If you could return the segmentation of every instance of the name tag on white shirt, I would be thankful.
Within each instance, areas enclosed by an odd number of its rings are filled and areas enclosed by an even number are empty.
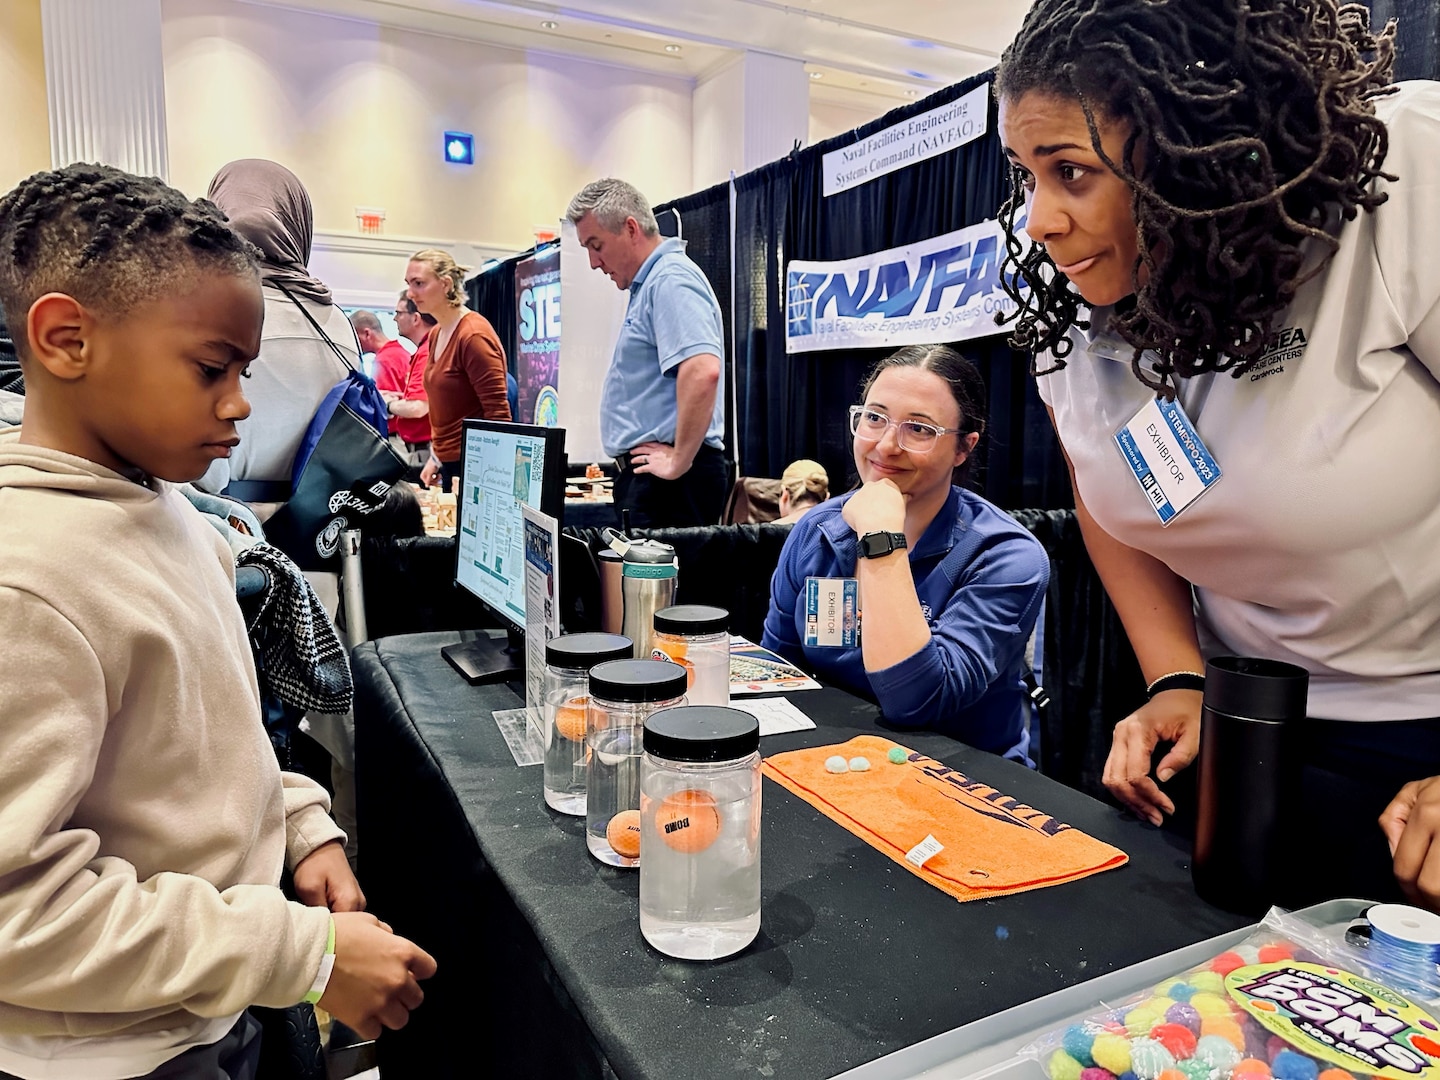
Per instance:
[[[805,583],[806,624],[804,645],[810,647],[854,648],[858,643],[858,581],[853,578],[829,578],[807,577]]]
[[[1158,398],[1148,401],[1113,438],[1162,525],[1167,526],[1221,478],[1222,471],[1177,401],[1167,401]]]

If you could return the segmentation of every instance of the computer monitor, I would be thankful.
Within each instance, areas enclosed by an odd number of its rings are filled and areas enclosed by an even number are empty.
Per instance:
[[[524,527],[521,504],[526,503],[563,523],[565,479],[564,429],[468,418],[463,425],[460,487],[456,509],[456,584],[474,595],[509,631],[505,645],[484,637],[443,648],[444,658],[472,684],[523,677],[525,662],[523,643],[526,621]]]

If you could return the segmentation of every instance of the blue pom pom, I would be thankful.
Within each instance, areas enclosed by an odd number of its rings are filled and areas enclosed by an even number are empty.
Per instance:
[[[1272,1074],[1275,1080],[1318,1080],[1319,1068],[1316,1062],[1305,1056],[1292,1050],[1281,1050],[1272,1063]]]
[[[1076,1024],[1067,1028],[1063,1036],[1062,1043],[1064,1050],[1085,1067],[1093,1066],[1094,1062],[1091,1053],[1095,1038],[1094,1034],[1081,1025]]]
[[[1186,983],[1181,982],[1174,985],[1167,989],[1166,996],[1177,1002],[1184,1003],[1188,1003],[1197,991],[1195,988]]]

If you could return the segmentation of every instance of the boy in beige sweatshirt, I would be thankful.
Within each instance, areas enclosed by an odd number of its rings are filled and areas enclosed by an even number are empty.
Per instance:
[[[23,426],[0,433],[0,1073],[30,1080],[253,1075],[259,1035],[245,1008],[315,1001],[367,1037],[404,1024],[435,961],[368,914],[321,787],[279,770],[261,722],[259,693],[227,546],[172,485],[194,479],[236,444],[235,423],[249,413],[240,382],[259,345],[263,307],[253,252],[211,204],[107,167],[79,165],[30,177],[0,201],[0,305],[16,339],[28,389]],[[287,901],[276,884],[288,863],[303,903]]]

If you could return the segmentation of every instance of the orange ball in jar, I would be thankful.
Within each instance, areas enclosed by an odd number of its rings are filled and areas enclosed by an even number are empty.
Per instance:
[[[717,838],[722,824],[715,798],[707,792],[694,789],[685,789],[665,797],[656,811],[656,826],[658,834],[671,849],[688,854],[694,854],[706,850]]]
[[[589,696],[574,697],[555,709],[555,725],[557,730],[565,739],[575,742],[582,741],[586,736]]]

